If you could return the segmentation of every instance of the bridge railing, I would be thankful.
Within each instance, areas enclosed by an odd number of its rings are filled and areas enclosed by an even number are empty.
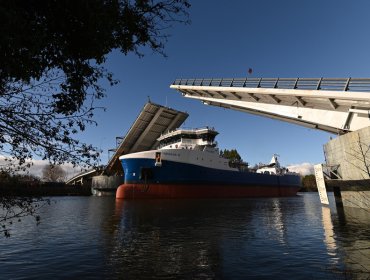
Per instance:
[[[291,89],[314,90],[350,91],[366,92],[370,92],[370,78],[208,78],[206,79],[176,79],[172,85],[202,86],[231,87],[261,88],[272,88]]]

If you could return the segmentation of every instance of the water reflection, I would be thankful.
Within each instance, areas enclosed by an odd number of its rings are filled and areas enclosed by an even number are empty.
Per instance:
[[[328,251],[328,254],[332,256],[336,256],[337,252],[336,253],[337,248],[336,241],[335,239],[333,225],[332,221],[330,208],[326,207],[327,206],[322,206],[322,226],[323,224],[325,238],[324,241]]]
[[[147,278],[176,277],[180,275],[185,278],[223,278],[248,273],[252,275],[275,275],[280,268],[280,276],[289,273],[289,265],[306,267],[321,265],[320,273],[326,277],[332,274],[334,278],[347,279],[370,279],[370,217],[367,211],[348,208],[338,209],[325,206],[318,208],[313,202],[313,196],[304,196],[299,205],[297,199],[235,200],[179,200],[175,201],[167,200],[132,201],[116,200],[113,219],[108,222],[114,227],[109,263],[117,278],[123,276],[127,278],[143,277]],[[326,250],[322,252],[330,258],[326,258],[315,252],[316,256],[312,256],[312,246],[319,246],[312,240],[307,240],[321,235],[321,230]],[[299,251],[303,254],[297,262],[296,258]],[[284,259],[289,263],[286,267],[281,263]],[[321,220],[321,227],[315,224],[317,220]],[[258,266],[262,263],[270,267]],[[308,230],[314,235],[309,236]],[[292,248],[293,241],[296,247]],[[232,271],[227,267],[233,267]]]
[[[344,208],[338,208],[334,210],[327,207],[322,207],[323,225],[325,236],[325,243],[328,249],[328,254],[335,256],[340,254],[345,268],[340,271],[342,275],[346,277],[346,279],[370,279],[370,210],[346,207]]]
[[[346,272],[350,275],[357,279],[370,279],[370,213],[368,209],[363,209],[346,207],[344,208],[338,208],[337,219],[333,219],[334,226],[334,230],[336,234],[337,243],[343,252],[344,258],[344,262],[346,265]]]
[[[204,219],[204,213],[207,209],[206,205],[199,204],[199,201],[163,201],[159,200],[149,201],[129,201],[117,200],[115,213],[121,213],[120,229],[114,237],[116,243],[110,258],[110,264],[115,272],[115,276],[120,277],[130,278],[175,277],[180,276],[186,278],[200,278],[204,276],[215,278],[219,274],[220,252],[216,245],[219,243],[218,239],[222,239],[222,232],[218,231],[205,233],[203,229],[203,223],[212,222]],[[222,215],[217,215],[219,220],[223,219]],[[188,218],[192,219],[190,227]]]
[[[97,279],[254,279],[368,279],[370,267],[370,212],[353,209],[337,209],[333,206],[322,208],[317,194],[303,194],[292,198],[188,200],[161,200],[127,201],[101,197],[74,197],[56,198],[57,203],[53,204],[42,213],[42,221],[39,227],[23,222],[11,238],[0,243],[0,267],[1,277],[5,279],[37,279],[41,278],[66,279],[86,278]]]
[[[325,258],[326,251],[317,254],[317,245],[311,240],[301,240],[300,230],[304,230],[304,220],[300,198],[279,199],[209,200],[178,200],[116,201],[115,214],[120,216],[118,229],[113,236],[114,244],[109,259],[109,264],[116,274],[110,276],[130,278],[157,278],[168,277],[220,279],[227,278],[234,278],[238,279],[241,275],[252,278],[256,276],[284,278],[289,277],[301,269],[307,272],[301,274],[303,278],[310,277],[313,272],[306,269],[310,266],[316,267],[315,275],[326,275],[332,273],[327,268],[333,261]],[[324,264],[325,267],[317,271],[318,264]],[[302,261],[306,256],[309,261]]]
[[[270,227],[272,231],[273,231],[277,238],[280,243],[285,244],[285,224],[284,219],[281,208],[281,202],[280,200],[275,198],[272,202],[272,219],[269,224]]]

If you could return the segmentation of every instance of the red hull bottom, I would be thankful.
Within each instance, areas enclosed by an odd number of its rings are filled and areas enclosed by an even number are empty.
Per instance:
[[[137,184],[123,184],[118,187],[115,198],[122,199],[171,198],[227,198],[250,197],[272,197],[295,196],[299,188],[292,186],[241,186],[229,185],[225,186],[213,185],[208,186],[202,185],[154,184],[147,185]]]

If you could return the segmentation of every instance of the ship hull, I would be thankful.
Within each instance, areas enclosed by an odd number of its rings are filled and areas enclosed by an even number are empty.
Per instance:
[[[160,166],[155,166],[155,161],[151,158],[125,158],[121,160],[125,176],[124,184],[119,186],[116,193],[116,198],[131,199],[154,198],[224,198],[247,197],[268,197],[295,196],[301,185],[300,176],[289,174],[279,176],[275,175],[261,174],[250,172],[243,172],[232,170],[223,170],[181,162],[163,160]]]
[[[261,186],[239,185],[210,185],[198,184],[194,185],[174,184],[123,184],[118,187],[116,194],[116,198],[125,199],[143,199],[166,198],[229,198],[252,197],[272,197],[295,196],[299,188],[295,186]]]

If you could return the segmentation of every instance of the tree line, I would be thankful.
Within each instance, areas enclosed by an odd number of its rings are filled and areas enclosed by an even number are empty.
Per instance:
[[[23,174],[11,172],[4,170],[0,171],[0,182],[4,183],[6,182],[10,184],[14,184],[15,185],[21,183],[27,183],[25,182],[31,183],[33,182],[34,184],[44,182],[55,182],[60,183],[65,182],[67,174],[65,170],[60,165],[46,164],[42,169],[42,176],[40,177],[27,173]]]

